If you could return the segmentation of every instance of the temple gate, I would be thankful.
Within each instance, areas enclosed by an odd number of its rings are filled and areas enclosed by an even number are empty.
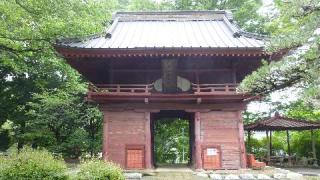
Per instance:
[[[170,112],[183,112],[181,116],[187,116],[191,123],[190,140],[191,165],[197,169],[237,169],[246,167],[246,157],[242,117],[241,112],[253,97],[247,94],[237,92],[236,88],[245,76],[259,67],[262,59],[270,59],[270,55],[263,50],[264,42],[263,37],[242,31],[233,22],[232,14],[227,11],[174,11],[170,12],[119,12],[114,15],[112,23],[106,33],[77,40],[73,39],[65,39],[56,43],[55,48],[67,61],[71,66],[79,71],[90,83],[87,100],[95,102],[99,104],[104,115],[103,138],[103,159],[114,161],[127,169],[142,169],[154,167],[153,139],[152,130],[154,118],[158,116],[171,116]]]

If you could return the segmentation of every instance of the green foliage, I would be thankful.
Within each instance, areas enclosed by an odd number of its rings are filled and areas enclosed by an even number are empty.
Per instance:
[[[250,153],[254,154],[256,158],[262,158],[266,155],[267,151],[266,146],[263,141],[256,139],[252,137],[251,136],[250,143],[249,145],[248,141],[245,142],[246,148],[248,151],[248,153],[250,149]]]
[[[98,131],[101,131],[102,119],[102,115],[95,107],[82,102],[83,96],[73,95],[71,93],[61,92],[54,92],[52,93],[46,93],[34,95],[35,101],[29,104],[32,110],[29,111],[30,120],[28,121],[26,126],[29,130],[28,133],[24,134],[24,139],[25,143],[29,143],[35,147],[39,146],[42,147],[46,147],[54,152],[62,153],[66,157],[76,158],[87,152],[91,152],[92,157],[100,150],[100,146],[92,144],[91,141],[101,144],[101,137]],[[29,138],[25,138],[27,134]]]
[[[9,148],[11,143],[10,142],[9,130],[1,130],[0,133],[0,151],[5,151]]]
[[[267,33],[264,28],[264,23],[266,22],[266,18],[263,17],[258,14],[257,11],[262,5],[262,0],[236,0],[238,1],[220,0],[213,1],[211,0],[165,0],[161,1],[151,0],[141,0],[123,1],[119,2],[122,9],[127,9],[131,11],[145,11],[150,10],[148,11],[157,10],[233,10],[235,19],[242,28],[251,32]]]
[[[309,131],[304,131],[302,132],[295,132],[291,133],[291,142],[292,152],[296,153],[299,157],[312,157],[312,147],[311,132]],[[320,147],[320,134],[319,130],[316,130],[314,134],[316,142],[317,156],[319,160],[320,155],[320,151],[319,153]]]
[[[190,146],[189,143],[189,123],[187,120],[177,119],[160,119],[155,122],[154,134],[155,152],[156,164],[176,163],[175,160],[178,159],[178,163],[185,163],[190,160],[189,153]],[[183,162],[183,157],[184,159],[185,162]],[[184,157],[182,156],[184,152]]]
[[[232,7],[226,7],[229,9],[236,9],[234,12],[234,17],[237,22],[241,28],[249,32],[253,32],[263,34],[269,34],[269,33],[265,27],[265,24],[268,20],[268,18],[260,15],[257,12],[262,5],[262,1],[261,0],[257,0],[249,1],[244,0],[240,1],[227,1],[231,3],[232,3]]]
[[[136,10],[140,10],[144,11],[147,10],[153,10],[157,9],[156,4],[153,0],[132,0],[128,6],[128,9],[132,11]]]
[[[12,140],[10,131],[12,128],[12,123],[9,121],[5,122],[1,127],[0,125],[0,152],[2,151],[6,151],[12,144]]]
[[[279,89],[295,86],[303,89],[304,100],[318,106],[320,105],[319,87],[320,81],[319,77],[320,61],[320,39],[319,27],[320,21],[320,6],[317,0],[299,1],[301,0],[293,0],[289,1],[275,1],[280,14],[267,25],[267,31],[271,32],[272,37],[267,50],[274,53],[274,52],[290,50],[289,54],[284,56],[281,61],[273,62],[269,64],[265,63],[260,69],[245,78],[245,79],[241,84],[240,90],[254,94],[260,94],[264,95]]]
[[[88,134],[85,130],[78,128],[77,128],[62,142],[61,147],[62,148],[61,150],[65,156],[73,158],[77,158],[81,156],[83,153],[88,152],[89,144],[90,139],[88,138]],[[99,142],[101,142],[95,139],[93,139],[93,141],[95,140]]]
[[[259,70],[254,72],[243,80],[240,85],[239,90],[243,92],[249,92],[255,94],[265,95],[276,90],[291,86],[301,81],[304,76],[306,72],[306,63],[302,62],[299,64],[295,64],[295,59],[288,58],[281,61],[272,62],[268,65],[265,61],[263,64],[259,69]]]
[[[125,178],[123,174],[123,170],[117,165],[113,163],[100,160],[92,159],[92,160],[84,162],[84,163],[80,165],[80,171],[77,175],[77,179],[86,180],[104,179],[115,180],[125,180]]]
[[[283,108],[287,117],[289,117],[297,119],[302,119],[312,121],[319,121],[320,119],[320,111],[311,104],[304,103],[304,101],[301,100],[294,102]]]
[[[0,157],[0,180],[13,179],[56,179],[54,180],[61,179],[68,179],[65,173],[67,168],[65,164],[62,160],[55,158],[52,154],[45,150],[33,150],[29,148],[23,148],[20,153],[11,153],[6,157]]]
[[[275,2],[280,14],[279,16],[269,23],[267,27],[274,36],[271,41],[269,49],[273,50],[295,47],[305,43],[313,34],[314,30],[318,27],[319,21],[319,7],[318,0],[313,0],[299,1],[301,0],[281,1],[277,0]]]
[[[244,124],[250,124],[255,122],[255,121],[267,118],[269,115],[270,114],[262,113],[253,113],[246,110],[246,111],[243,112],[242,115],[244,122]]]
[[[18,143],[18,148],[22,148],[25,143],[29,144],[33,146],[47,147],[52,151],[62,152],[67,147],[71,146],[61,141],[75,142],[67,136],[74,134],[77,129],[87,127],[87,120],[100,122],[101,119],[92,117],[81,112],[88,112],[87,108],[91,109],[96,107],[82,103],[86,87],[78,73],[65,63],[65,61],[57,55],[52,45],[58,38],[65,37],[82,37],[90,34],[102,32],[106,23],[110,18],[112,13],[117,5],[117,0],[102,1],[90,0],[86,1],[78,0],[57,0],[59,1],[45,0],[42,1],[34,0],[23,1],[19,0],[0,1],[0,98],[0,125],[9,120],[13,123],[12,128],[9,130],[12,141]],[[95,140],[100,132],[92,134],[92,129],[85,128],[91,140]],[[87,151],[96,152],[96,146],[90,145],[86,145],[81,147]],[[87,119],[79,118],[84,114]],[[44,112],[37,108],[45,108]],[[75,126],[70,124],[75,122]]]
[[[286,133],[285,131],[280,131],[278,132],[272,132],[272,148],[273,154],[278,153],[282,150],[286,152],[288,152],[287,148]]]

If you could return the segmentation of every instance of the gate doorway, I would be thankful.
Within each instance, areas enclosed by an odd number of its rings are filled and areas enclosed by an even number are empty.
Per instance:
[[[154,167],[169,167],[192,166],[194,163],[194,124],[194,113],[189,113],[184,111],[176,110],[164,110],[157,113],[151,113],[151,131],[152,135],[151,139],[152,143],[152,159]]]

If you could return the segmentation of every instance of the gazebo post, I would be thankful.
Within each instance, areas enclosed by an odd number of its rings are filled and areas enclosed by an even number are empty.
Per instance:
[[[316,152],[315,141],[315,137],[313,129],[311,129],[311,133],[312,145],[312,152],[314,161],[313,165],[317,167],[318,166],[317,161]]]
[[[290,135],[288,130],[286,130],[287,140],[288,154],[288,165],[291,166],[292,166],[291,155],[290,140]]]
[[[270,156],[272,156],[272,131],[270,131],[269,138],[270,138],[269,142]]]
[[[268,130],[266,130],[266,135],[267,145],[266,143],[267,149],[267,164],[271,163],[270,162],[270,148],[269,139]]]
[[[248,134],[248,152],[251,153],[251,132],[249,129]]]

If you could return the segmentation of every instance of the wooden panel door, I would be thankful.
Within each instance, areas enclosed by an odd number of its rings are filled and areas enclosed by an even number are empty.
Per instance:
[[[143,146],[140,146],[136,147],[127,147],[126,150],[126,168],[129,169],[143,169],[144,167],[144,159],[145,161],[144,152],[144,148]]]
[[[207,147],[202,149],[202,155],[203,169],[209,170],[210,169],[220,169],[221,167],[221,153],[220,148],[214,147]]]

